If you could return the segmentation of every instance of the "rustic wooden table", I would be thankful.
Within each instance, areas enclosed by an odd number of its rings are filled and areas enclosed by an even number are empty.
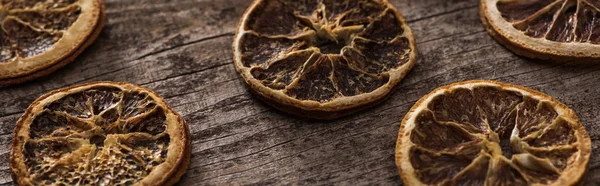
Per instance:
[[[478,18],[478,0],[390,0],[405,16],[415,35],[419,52],[417,64],[387,101],[367,111],[334,121],[326,122],[301,120],[281,113],[255,99],[247,90],[234,68],[232,61],[231,43],[239,18],[252,0],[106,0],[107,23],[99,38],[77,60],[51,75],[32,82],[0,90],[0,184],[12,185],[9,168],[9,152],[13,129],[18,118],[34,99],[51,90],[80,83],[104,80],[129,82],[147,87],[162,95],[173,108],[184,116],[190,126],[193,142],[191,165],[179,185],[297,184],[307,185],[320,184],[370,184],[401,185],[394,161],[394,149],[400,121],[408,110],[419,98],[437,87],[458,81],[477,79],[489,79],[522,85],[545,92],[573,108],[579,115],[592,139],[592,153],[586,185],[600,185],[600,63],[583,64],[578,62],[553,63],[530,60],[515,56],[493,40],[483,28]]]

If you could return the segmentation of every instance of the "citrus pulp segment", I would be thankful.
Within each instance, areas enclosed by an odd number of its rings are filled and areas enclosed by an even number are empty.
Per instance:
[[[533,58],[560,60],[571,59],[595,59],[600,58],[600,11],[600,3],[594,0],[480,0],[480,17],[488,32],[498,41],[517,54]]]
[[[34,79],[52,72],[72,61],[89,45],[95,40],[104,24],[104,7],[103,0],[3,0],[0,3],[0,24],[1,28],[0,35],[0,85],[6,85],[15,84]]]
[[[322,119],[334,119],[382,101],[414,65],[416,53],[415,43],[412,33],[400,13],[387,0],[255,0],[242,17],[233,45],[235,66],[245,82],[259,98],[279,109],[300,116]]]
[[[10,156],[10,166],[16,184],[21,185],[171,185],[178,181],[187,168],[190,156],[191,146],[188,126],[180,116],[167,106],[163,99],[151,91],[131,84],[108,82],[99,82],[56,90],[40,97],[31,105],[17,123]]]
[[[408,185],[571,185],[575,185],[583,178],[591,152],[591,141],[584,128],[573,111],[549,96],[523,87],[491,81],[467,81],[441,87],[420,99],[411,109],[402,121],[396,147],[396,163],[403,182]]]

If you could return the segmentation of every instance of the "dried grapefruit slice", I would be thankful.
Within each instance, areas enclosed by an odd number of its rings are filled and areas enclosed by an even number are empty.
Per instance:
[[[591,141],[584,128],[572,110],[545,94],[527,88],[492,81],[478,80],[457,83],[439,88],[420,99],[411,109],[402,121],[396,147],[396,162],[402,179],[406,185],[516,185],[575,185],[583,178],[591,152]]]
[[[595,59],[600,58],[600,9],[600,3],[594,0],[481,0],[480,5],[480,13],[481,19],[487,30],[495,39],[517,54],[532,58],[563,60],[564,59]]]
[[[14,180],[19,185],[171,185],[178,181],[189,165],[191,146],[188,126],[180,116],[167,106],[163,99],[148,89],[125,83],[99,82],[56,90],[40,97],[31,105],[17,123],[11,149],[10,164]]]
[[[411,31],[401,14],[386,0],[255,0],[242,17],[233,45],[235,67],[245,82],[258,97],[278,109],[300,116],[321,119],[334,119],[374,104],[384,99],[414,65],[416,53],[415,42]]]
[[[0,6],[0,85],[16,84],[49,74],[69,63],[97,38],[104,24],[104,9],[103,0],[1,0]]]

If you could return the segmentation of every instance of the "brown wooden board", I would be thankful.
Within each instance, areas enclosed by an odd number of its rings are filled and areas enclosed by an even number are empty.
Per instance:
[[[521,58],[508,51],[490,37],[481,24],[478,15],[478,0],[391,0],[407,19],[416,37],[419,54],[415,67],[400,84],[387,101],[369,110],[333,121],[309,121],[283,114],[264,104],[251,95],[234,69],[231,46],[238,20],[252,0],[106,0],[107,23],[99,38],[72,63],[51,75],[29,83],[0,89],[0,184],[12,185],[9,168],[9,152],[13,129],[17,120],[30,103],[39,96],[51,90],[80,83],[104,80],[129,82],[147,87],[162,95],[175,110],[184,116],[190,126],[193,142],[191,165],[178,185],[298,184],[305,185],[321,184],[358,185],[372,184],[393,185],[401,184],[394,161],[394,148],[401,119],[411,106],[421,97],[437,87],[459,81],[475,79],[489,79],[526,86],[550,94],[577,112],[592,139],[592,153],[585,185],[600,185],[600,64],[575,62],[553,63]]]

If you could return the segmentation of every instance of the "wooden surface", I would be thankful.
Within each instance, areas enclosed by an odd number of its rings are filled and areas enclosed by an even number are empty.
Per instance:
[[[75,84],[103,80],[128,82],[148,87],[163,96],[189,122],[193,140],[191,165],[178,185],[298,184],[307,185],[320,184],[361,184],[401,185],[394,161],[394,149],[400,121],[408,110],[419,98],[437,87],[458,81],[477,79],[489,79],[522,85],[547,93],[573,108],[580,117],[592,139],[592,153],[586,185],[600,185],[600,64],[571,62],[563,63],[551,63],[525,59],[515,56],[493,40],[484,30],[478,18],[478,0],[391,0],[407,19],[415,35],[419,52],[417,64],[386,102],[370,110],[334,121],[324,122],[301,120],[281,113],[255,99],[244,86],[232,63],[231,43],[238,19],[252,0],[106,0],[107,23],[99,38],[74,62],[49,76],[36,81],[0,90],[0,184],[12,185],[9,168],[9,148],[15,123],[29,104],[37,97],[51,90]]]

